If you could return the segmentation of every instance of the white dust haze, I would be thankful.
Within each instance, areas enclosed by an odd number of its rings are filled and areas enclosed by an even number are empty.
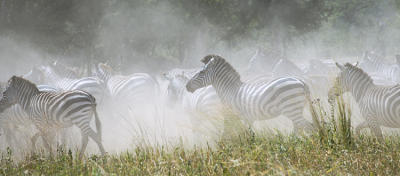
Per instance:
[[[199,131],[201,138],[192,132],[196,124],[191,123],[185,112],[169,108],[165,103],[166,81],[162,79],[162,74],[174,68],[199,68],[203,65],[199,60],[207,54],[217,54],[227,59],[244,77],[249,60],[259,48],[265,53],[285,53],[286,57],[302,69],[308,67],[310,59],[330,60],[343,63],[361,61],[364,51],[378,51],[384,56],[385,62],[394,63],[394,55],[400,53],[399,43],[400,39],[400,16],[399,11],[392,1],[384,1],[377,3],[376,8],[367,8],[355,15],[352,23],[343,18],[338,18],[333,21],[324,21],[318,29],[299,35],[284,36],[285,32],[276,36],[276,31],[287,31],[284,21],[276,20],[260,29],[252,29],[243,34],[232,35],[239,40],[227,41],[221,37],[224,28],[207,20],[188,17],[187,7],[177,6],[167,1],[150,4],[125,1],[100,1],[92,0],[67,2],[42,4],[33,2],[0,0],[0,82],[5,82],[13,75],[22,75],[27,73],[34,67],[57,60],[72,67],[92,67],[100,62],[106,62],[125,75],[141,72],[148,73],[160,82],[160,90],[157,95],[158,99],[146,104],[157,104],[157,109],[150,107],[133,108],[131,113],[119,114],[115,112],[116,106],[99,105],[98,109],[103,125],[103,141],[107,152],[112,153],[130,151],[136,146],[182,145],[187,146],[212,144],[219,138],[202,135],[215,130],[206,125]],[[277,129],[284,132],[292,131],[292,123],[283,116],[275,119],[255,123],[256,131],[268,131]],[[78,129],[69,130],[67,144],[70,148],[77,149],[80,143],[80,135]],[[20,142],[26,146],[17,151],[28,151],[30,147],[28,136],[21,134]],[[97,147],[91,140],[87,153],[98,153]],[[355,114],[354,125],[363,121],[353,104]],[[327,92],[313,92],[315,98],[321,98]],[[288,38],[287,47],[282,51],[282,38]],[[328,79],[333,80],[336,73],[332,73]],[[308,110],[305,118],[311,120]],[[0,136],[2,143],[6,143],[4,137]],[[2,144],[3,149],[7,146]]]

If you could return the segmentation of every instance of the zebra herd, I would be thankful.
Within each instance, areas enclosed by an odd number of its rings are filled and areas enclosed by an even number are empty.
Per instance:
[[[253,129],[254,122],[276,118],[283,115],[292,121],[294,132],[310,132],[314,129],[314,125],[306,119],[304,114],[306,107],[312,107],[312,101],[313,87],[317,84],[325,84],[320,80],[306,74],[293,63],[288,60],[282,60],[274,62],[275,66],[271,67],[272,75],[258,77],[244,81],[234,67],[225,59],[217,55],[207,55],[200,61],[205,65],[201,68],[189,69],[174,69],[164,74],[161,81],[145,73],[136,73],[129,75],[122,75],[106,64],[100,63],[91,76],[82,76],[73,69],[58,63],[35,67],[27,74],[21,77],[13,76],[6,83],[1,83],[0,118],[0,125],[9,146],[18,142],[14,134],[17,130],[17,126],[32,126],[37,131],[30,137],[33,150],[38,138],[42,139],[44,145],[50,152],[57,133],[66,133],[63,129],[74,126],[79,128],[81,136],[80,158],[84,154],[90,137],[96,143],[101,153],[104,154],[102,122],[115,118],[97,112],[103,107],[111,105],[117,107],[114,113],[128,114],[126,109],[132,108],[136,111],[143,103],[151,106],[156,113],[160,111],[160,104],[165,103],[168,107],[183,109],[188,115],[193,127],[209,122],[206,130],[218,129],[214,125],[213,120],[223,120],[223,132],[229,128],[225,123],[232,115],[236,117],[238,121]],[[383,64],[377,59],[371,59],[368,55],[359,66],[347,63],[343,65],[336,63],[337,71],[336,81],[341,89],[331,88],[328,97],[330,101],[337,95],[350,92],[360,107],[364,121],[355,128],[358,134],[362,128],[369,127],[378,138],[382,138],[381,126],[400,128],[400,86],[396,85],[390,86],[377,85],[367,72],[369,71],[383,79],[390,79],[395,82],[400,77],[397,72],[398,66],[387,65]],[[314,65],[320,64],[319,68],[332,70],[332,64],[313,60]],[[161,92],[166,92],[165,101],[160,101]],[[161,86],[164,81],[168,85],[165,90]],[[90,124],[94,116],[95,130]],[[250,65],[246,72],[246,76],[251,74]],[[255,62],[255,55],[250,62]],[[384,70],[391,67],[390,72]],[[288,67],[293,69],[285,72]],[[323,81],[330,79],[326,77]]]

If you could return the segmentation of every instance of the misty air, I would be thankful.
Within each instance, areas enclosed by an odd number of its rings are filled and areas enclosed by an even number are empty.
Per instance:
[[[400,162],[400,0],[394,0],[124,0],[0,0],[0,175],[398,175]]]

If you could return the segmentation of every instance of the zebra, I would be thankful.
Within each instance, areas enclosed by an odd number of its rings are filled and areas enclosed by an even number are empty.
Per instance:
[[[16,130],[18,127],[29,128],[32,124],[26,113],[21,107],[20,105],[16,104],[6,110],[2,113],[0,115],[1,127],[3,130],[8,145],[16,144],[16,139],[15,134]],[[39,91],[48,92],[55,92],[60,91],[55,88],[47,85],[39,85],[37,86],[39,90]],[[0,83],[0,97],[2,97],[3,90],[4,92],[5,90],[7,85],[6,84],[8,83]]]
[[[177,68],[170,70],[165,73],[163,73],[163,77],[167,79],[168,80],[173,79],[177,76],[179,75],[182,76],[187,77],[191,77],[195,75],[199,70],[198,68],[192,69],[186,69]]]
[[[258,84],[256,85],[244,83],[240,80],[240,76],[233,67],[220,56],[216,55],[206,55],[201,61],[205,64],[204,68],[200,71],[187,83],[186,87],[189,92],[193,92],[200,88],[210,85],[214,87],[222,103],[228,107],[251,127],[254,122],[260,120],[265,120],[275,118],[283,114],[293,122],[294,130],[296,132],[302,129],[305,130],[311,130],[314,126],[303,117],[303,109],[307,102],[311,104],[310,92],[307,85],[302,81],[293,77],[285,77],[274,80],[266,84]]]
[[[101,80],[95,77],[87,77],[79,78],[69,75],[69,77],[63,77],[55,71],[54,67],[50,66],[39,66],[33,68],[29,73],[23,76],[23,77],[36,83],[37,84],[44,84],[53,86],[58,89],[66,91],[67,90],[82,90],[87,92],[96,97],[97,102],[101,103],[103,99],[105,89]]]
[[[364,54],[363,59],[359,66],[361,68],[366,72],[373,73],[371,72],[376,72],[380,70],[382,70],[390,64],[382,61],[383,57],[378,54],[372,51],[366,51]]]
[[[400,67],[399,62],[396,57],[396,64],[392,64],[383,62],[381,57],[378,55],[370,52],[366,52],[363,60],[361,64],[360,62],[360,68],[361,68],[365,71],[370,74],[371,77],[379,84],[379,83],[386,84],[393,84],[400,83]]]
[[[86,92],[78,90],[58,92],[44,92],[40,91],[35,84],[21,77],[13,76],[9,80],[6,90],[3,93],[2,98],[0,101],[0,113],[14,105],[18,104],[28,115],[30,119],[39,131],[31,139],[33,148],[35,148],[35,144],[38,137],[41,136],[47,149],[51,152],[49,137],[53,135],[49,133],[49,129],[67,128],[75,125],[81,130],[82,140],[82,144],[79,156],[81,158],[86,149],[89,137],[93,139],[97,144],[100,150],[101,154],[105,154],[105,151],[101,141],[102,132],[101,125],[96,109],[96,101],[93,96]],[[94,115],[97,133],[90,127],[90,122],[93,115]]]
[[[131,75],[127,76],[117,74],[111,67],[105,64],[101,63],[98,66],[97,76],[105,85],[108,91],[108,95],[113,99],[120,100],[132,100],[135,98],[142,97],[146,99],[150,98],[146,95],[150,95],[156,97],[159,91],[159,87],[158,82],[149,75],[145,73],[135,73]]]
[[[370,76],[360,68],[349,63],[343,65],[336,63],[337,67],[341,70],[336,77],[337,85],[331,88],[329,96],[329,100],[331,101],[337,96],[346,92],[350,92],[360,108],[361,114],[365,120],[355,128],[356,134],[359,135],[362,129],[369,127],[378,139],[383,139],[382,132],[380,126],[395,128],[400,128],[400,85],[388,86],[382,86],[374,84]]]
[[[207,133],[206,136],[213,137],[210,135],[219,135],[219,130],[218,125],[222,120],[223,114],[220,113],[222,107],[220,106],[222,105],[217,94],[212,86],[205,87],[200,89],[193,93],[188,92],[186,89],[186,85],[191,77],[189,77],[183,73],[167,78],[169,82],[167,90],[167,105],[177,105],[174,107],[182,108],[185,112],[189,114],[189,119],[192,124],[193,128],[192,130],[194,134],[200,129],[207,128],[203,133]]]
[[[167,96],[166,95],[167,101],[167,105],[174,105],[177,100],[181,100],[182,99],[182,95],[186,92],[185,87],[182,82],[183,82],[192,77],[200,69],[184,69],[176,68],[171,70],[170,70],[162,74],[162,78],[167,81],[167,86],[166,90]]]

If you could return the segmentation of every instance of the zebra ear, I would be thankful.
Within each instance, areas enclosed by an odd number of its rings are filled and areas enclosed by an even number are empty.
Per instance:
[[[214,57],[214,55],[208,55],[204,57],[201,61],[202,63],[206,64],[210,62],[210,59],[211,61]]]
[[[354,65],[356,68],[359,64],[359,61],[357,61]]]
[[[335,65],[336,63],[336,65],[340,70],[344,70],[345,69],[344,66],[336,62]]]
[[[168,74],[166,73],[164,73],[162,74],[165,79],[169,79]]]
[[[213,64],[215,60],[215,58],[211,58],[208,63],[207,62],[204,66],[204,69],[208,67],[208,66]]]

